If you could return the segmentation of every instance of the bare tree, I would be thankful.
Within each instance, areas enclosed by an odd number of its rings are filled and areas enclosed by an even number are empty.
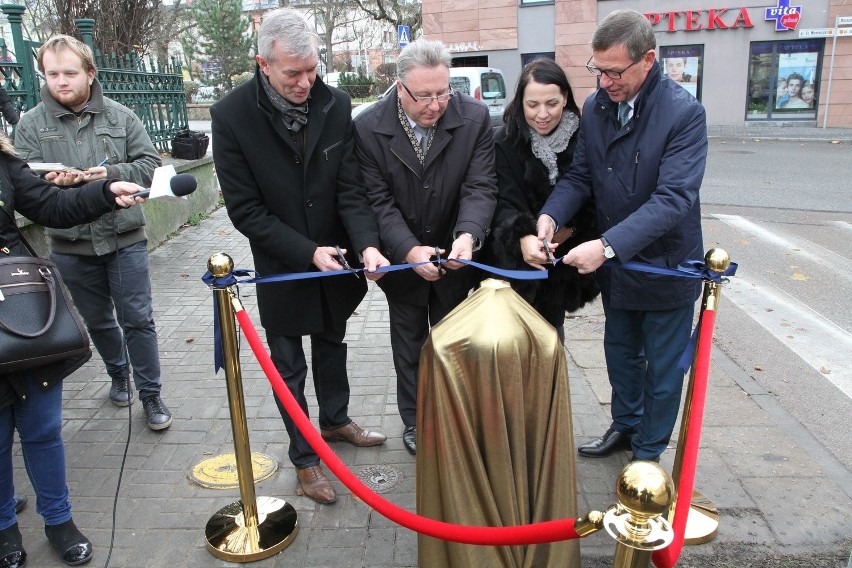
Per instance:
[[[161,0],[53,0],[54,16],[58,23],[58,32],[80,37],[74,21],[80,18],[90,18],[96,20],[97,24],[94,30],[94,39],[95,47],[105,54],[114,53],[120,57],[131,52],[146,53],[153,39],[158,36],[157,32],[163,27],[164,21]]]
[[[406,25],[410,27],[412,39],[416,37],[422,26],[422,7],[421,3],[415,0],[355,0],[359,8],[371,16],[374,20],[389,22],[395,26],[402,25]]]
[[[334,59],[334,49],[335,45],[351,43],[355,38],[348,24],[356,15],[355,10],[356,4],[351,0],[317,0],[309,3],[309,12],[317,24],[317,30],[324,43],[325,56],[329,66],[336,69],[329,68],[328,71],[333,71],[340,67]]]

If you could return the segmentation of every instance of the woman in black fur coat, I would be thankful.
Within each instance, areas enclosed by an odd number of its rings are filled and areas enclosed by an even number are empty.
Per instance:
[[[543,59],[531,62],[523,68],[514,97],[505,110],[504,124],[495,135],[498,200],[486,253],[489,262],[502,268],[519,269],[530,268],[523,260],[522,247],[531,247],[538,251],[542,246],[536,237],[536,222],[538,214],[559,178],[567,171],[576,145],[580,111],[576,103],[566,74],[555,61]],[[598,295],[599,291],[593,274],[580,275],[574,267],[560,263],[549,268],[548,280],[512,281],[511,286],[555,327],[563,342],[565,312],[573,312]],[[558,258],[576,245],[599,237],[594,204],[591,199],[574,219],[554,235],[554,242],[560,244],[555,254]]]

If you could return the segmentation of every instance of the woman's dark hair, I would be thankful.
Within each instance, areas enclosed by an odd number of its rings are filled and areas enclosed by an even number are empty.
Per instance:
[[[513,142],[529,143],[529,129],[524,115],[523,98],[526,87],[531,81],[547,85],[557,85],[566,98],[566,103],[562,111],[570,111],[579,116],[580,111],[575,101],[569,81],[564,71],[553,59],[539,59],[526,64],[523,68],[518,81],[516,90],[513,98],[504,111],[503,120],[505,124],[506,137]]]

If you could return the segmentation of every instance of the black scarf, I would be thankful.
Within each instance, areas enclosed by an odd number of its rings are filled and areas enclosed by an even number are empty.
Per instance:
[[[287,129],[294,133],[296,133],[306,125],[308,118],[308,99],[301,105],[294,105],[281,96],[271,85],[267,76],[261,72],[262,85],[271,103],[280,113]]]

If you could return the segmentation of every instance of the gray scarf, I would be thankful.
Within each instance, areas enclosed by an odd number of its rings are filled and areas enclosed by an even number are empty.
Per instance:
[[[550,185],[555,185],[559,177],[557,155],[566,149],[573,135],[577,131],[579,124],[579,117],[571,111],[564,111],[559,124],[554,131],[545,136],[540,135],[536,130],[529,126],[532,152],[548,169]]]
[[[308,118],[308,103],[307,99],[302,105],[294,105],[281,96],[270,84],[267,76],[261,72],[262,85],[271,103],[280,113],[287,129],[294,133],[298,132],[300,129],[306,125]]]

